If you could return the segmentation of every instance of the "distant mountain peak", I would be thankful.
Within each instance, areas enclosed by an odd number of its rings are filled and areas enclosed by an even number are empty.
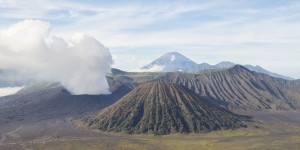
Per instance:
[[[223,61],[215,65],[216,68],[227,68],[235,66],[235,63],[234,63],[227,61]]]
[[[232,62],[228,61],[223,61],[219,63],[229,63],[234,64]]]
[[[183,57],[183,55],[177,52],[169,52],[164,55],[182,55]]]
[[[171,62],[176,61],[193,61],[191,60],[185,56],[177,52],[170,52],[165,54],[159,58],[157,59],[163,59],[161,58],[165,59],[169,59]]]
[[[148,71],[146,70],[152,70],[162,72],[170,72],[179,71],[188,72],[192,72],[195,70],[197,70],[198,64],[193,61],[185,56],[177,52],[171,52],[163,55],[152,62],[148,65],[143,67],[142,70]],[[161,70],[154,69],[157,68]]]
[[[274,77],[283,79],[288,80],[293,80],[293,78],[286,76],[280,75],[276,73],[271,72],[265,69],[258,65],[254,66],[250,65],[244,65],[245,67],[251,71],[257,72],[265,74],[267,74]]]

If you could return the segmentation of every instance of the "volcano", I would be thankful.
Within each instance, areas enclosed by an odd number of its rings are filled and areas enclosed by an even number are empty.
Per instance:
[[[95,115],[84,118],[83,122],[91,128],[109,132],[121,132],[133,134],[139,134],[143,133],[150,134],[157,134],[188,133],[192,132],[196,133],[206,131],[210,131],[224,129],[234,129],[247,126],[244,121],[250,121],[249,117],[234,114],[229,111],[217,106],[210,104],[207,100],[200,97],[184,86],[172,83],[147,82],[142,84],[126,95],[117,102],[109,107],[105,108]]]

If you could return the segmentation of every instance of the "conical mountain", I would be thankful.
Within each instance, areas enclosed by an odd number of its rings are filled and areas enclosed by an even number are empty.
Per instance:
[[[155,69],[155,71],[164,72],[174,72],[178,71],[187,72],[193,72],[197,70],[198,70],[198,64],[181,54],[176,52],[169,52],[171,53],[166,53],[166,54],[153,61],[153,62],[148,65],[143,67],[142,69],[145,70],[154,70],[154,68],[158,68],[160,69]]]
[[[168,83],[148,82],[149,83],[144,83],[129,93],[113,105],[99,112],[97,115],[83,119],[85,123],[92,128],[107,131],[131,133],[138,134],[143,133],[158,134],[183,133],[208,131],[224,129],[233,129],[247,126],[242,122],[250,119],[244,116],[234,114],[222,108],[209,103],[184,86],[172,83]]]

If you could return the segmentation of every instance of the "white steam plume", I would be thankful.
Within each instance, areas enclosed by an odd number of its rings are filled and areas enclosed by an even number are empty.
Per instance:
[[[0,29],[0,69],[17,71],[24,79],[32,79],[46,81],[58,81],[72,93],[75,94],[109,94],[109,87],[106,79],[105,74],[110,71],[110,67],[112,63],[112,58],[108,49],[95,39],[87,35],[76,33],[71,38],[69,42],[59,37],[50,37],[51,26],[48,22],[37,20],[25,20],[4,29]]]

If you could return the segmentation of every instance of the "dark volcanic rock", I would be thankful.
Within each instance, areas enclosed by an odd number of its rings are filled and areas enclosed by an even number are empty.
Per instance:
[[[138,134],[143,133],[164,134],[190,132],[198,132],[225,129],[233,129],[247,126],[242,122],[250,119],[247,117],[234,114],[222,108],[209,103],[184,86],[171,83],[157,83],[147,82],[149,83],[144,83],[126,95],[116,103],[102,110],[97,114],[93,116],[84,118],[83,120],[89,127],[105,131],[121,132]]]

